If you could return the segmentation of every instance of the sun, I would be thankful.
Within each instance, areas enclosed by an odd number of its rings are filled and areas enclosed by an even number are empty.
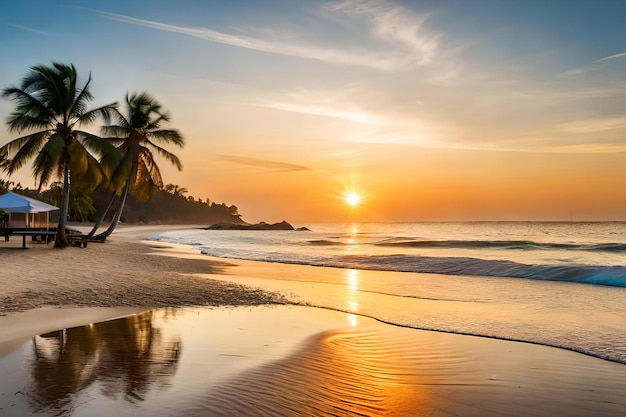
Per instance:
[[[356,207],[359,206],[362,200],[362,196],[359,194],[355,192],[346,192],[344,195],[344,200],[348,205],[352,207]]]

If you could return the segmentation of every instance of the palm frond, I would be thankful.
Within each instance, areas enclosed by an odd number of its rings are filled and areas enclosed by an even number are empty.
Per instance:
[[[33,176],[37,179],[38,183],[38,189],[42,190],[41,189],[44,185],[48,184],[52,176],[56,174],[58,177],[57,165],[58,161],[52,158],[47,153],[41,153],[37,155],[33,164]]]
[[[162,143],[169,143],[174,144],[180,147],[184,147],[185,142],[183,137],[178,130],[172,129],[168,130],[162,130],[150,131],[145,135],[152,140],[155,140]]]
[[[114,138],[117,140],[122,140],[126,138],[130,135],[131,130],[127,127],[121,126],[102,126],[100,129],[102,136],[108,137],[112,139]]]
[[[38,91],[45,87],[46,82],[46,78],[42,75],[42,71],[46,71],[45,70],[43,65],[38,65],[30,68],[26,75],[21,79],[20,89],[29,92]]]
[[[162,187],[163,183],[161,174],[158,165],[155,163],[153,153],[147,148],[142,148],[140,154],[139,161],[141,161],[144,165],[147,170],[147,174],[152,178],[152,182],[158,187]]]
[[[66,110],[68,107],[67,89],[64,83],[65,75],[56,68],[52,68],[44,66],[33,67],[39,74],[42,81],[33,84],[33,88],[38,87],[39,89],[36,93],[42,103],[58,116],[63,118],[62,123],[67,124],[67,115]]]
[[[107,184],[104,184],[106,189],[119,193],[122,189],[128,180],[129,174],[129,170],[123,170],[124,166],[119,158],[112,155],[105,155],[100,159],[99,164],[105,177],[104,180]]]
[[[90,133],[85,131],[80,131],[75,131],[77,139],[82,143],[85,148],[94,154],[98,158],[100,158],[107,154],[118,155],[121,153],[111,142],[106,139]]]
[[[160,104],[158,107],[156,106],[150,108],[150,114],[149,112],[150,117],[148,123],[145,124],[145,131],[151,131],[156,130],[160,128],[162,123],[169,122],[171,117],[169,113],[164,111],[160,111]]]
[[[70,155],[71,161],[71,170],[73,175],[80,175],[81,185],[89,191],[92,191],[100,185],[106,182],[106,175],[98,161],[90,154],[84,150],[81,146],[80,149],[77,148],[76,152]]]
[[[154,172],[151,173],[155,166],[149,167],[143,159],[138,162],[138,165],[135,180],[131,189],[136,198],[141,201],[144,201],[150,198],[153,193],[162,186],[162,181],[158,182],[155,182]],[[160,173],[157,175],[160,180]],[[159,171],[157,166],[156,170]]]
[[[155,143],[150,143],[150,146],[156,150],[158,154],[166,159],[175,166],[180,172],[183,168],[183,166],[180,160],[177,156],[161,147],[154,144]]]
[[[92,80],[91,74],[90,72],[88,79],[83,87],[76,96],[76,76],[69,77],[71,84],[68,89],[68,93],[72,92],[74,96],[72,99],[72,103],[69,109],[68,114],[70,118],[80,118],[86,110],[86,103],[92,99],[92,96],[89,90],[89,86]],[[74,73],[75,76],[75,70]]]
[[[111,112],[112,120],[113,121],[108,124],[116,125],[127,128],[130,128],[130,124],[124,115],[120,112],[118,106],[117,102],[115,107]]]
[[[9,175],[13,174],[17,170],[19,169],[41,149],[44,143],[50,134],[49,130],[30,134],[13,140],[3,146],[0,150],[0,152],[10,159],[4,168]]]
[[[102,117],[105,123],[109,123],[113,110],[117,105],[117,103],[113,103],[103,106],[87,111],[83,113],[77,117],[70,123],[70,127],[72,128],[77,125],[81,125],[90,124],[94,122],[97,117]]]
[[[40,118],[31,116],[26,114],[17,112],[12,112],[7,118],[7,122],[10,131],[15,131],[19,132],[31,130],[36,129],[45,129],[51,125],[50,120]]]
[[[60,135],[54,134],[47,141],[36,157],[33,166],[33,173],[36,178],[39,178],[39,188],[43,185],[47,184],[55,169],[58,176],[61,177],[63,170],[63,166],[62,162],[66,154],[66,147],[65,142]]]
[[[10,131],[20,131],[30,128],[38,122],[40,127],[46,127],[55,124],[57,121],[55,114],[43,103],[34,95],[22,89],[12,87],[3,90],[2,96],[16,103],[16,110],[11,114],[7,120],[7,124],[9,125]]]
[[[26,144],[26,143],[34,138],[38,138],[43,135],[45,137],[46,135],[50,135],[53,133],[50,131],[39,131],[41,132],[30,133],[24,136],[14,139],[2,146],[1,150],[2,149],[9,157],[19,151],[20,148]]]
[[[88,160],[89,154],[83,145],[78,141],[74,141],[70,143],[67,150],[70,158],[70,165],[72,172],[77,175],[85,175],[89,167]]]

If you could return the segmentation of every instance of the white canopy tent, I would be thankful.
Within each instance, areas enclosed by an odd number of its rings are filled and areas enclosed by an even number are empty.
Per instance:
[[[25,213],[25,226],[28,227],[33,223],[34,218],[34,214],[46,212],[46,227],[48,227],[49,221],[49,211],[58,210],[59,208],[29,197],[23,196],[12,192],[8,192],[0,196],[0,209],[4,210],[10,213]]]

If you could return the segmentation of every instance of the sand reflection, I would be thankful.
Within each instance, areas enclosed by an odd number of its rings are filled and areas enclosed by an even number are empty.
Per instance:
[[[428,385],[414,385],[410,364],[406,359],[406,344],[401,349],[404,355],[398,355],[397,346],[385,339],[385,334],[378,331],[365,329],[355,329],[350,331],[333,331],[314,336],[295,354],[289,358],[250,370],[215,387],[207,397],[197,403],[194,408],[184,410],[184,415],[191,416],[209,415],[214,416],[255,415],[280,416],[303,416],[316,415],[343,416],[420,415],[421,405],[427,403],[430,389]]]
[[[32,383],[27,394],[30,399],[33,411],[38,412],[42,411],[51,412],[57,415],[71,415],[77,395],[83,391],[97,385],[101,394],[109,398],[133,403],[142,401],[152,386],[164,386],[175,372],[182,348],[182,343],[179,337],[169,338],[166,342],[161,336],[160,330],[154,326],[153,312],[147,312],[125,318],[43,334],[34,338],[32,346],[32,354],[27,359],[27,365],[32,371]]]

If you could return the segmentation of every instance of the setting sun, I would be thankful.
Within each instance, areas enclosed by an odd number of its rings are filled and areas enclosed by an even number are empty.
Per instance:
[[[349,206],[354,207],[358,206],[361,202],[362,198],[361,195],[358,194],[354,192],[347,192],[344,196],[345,201]]]

